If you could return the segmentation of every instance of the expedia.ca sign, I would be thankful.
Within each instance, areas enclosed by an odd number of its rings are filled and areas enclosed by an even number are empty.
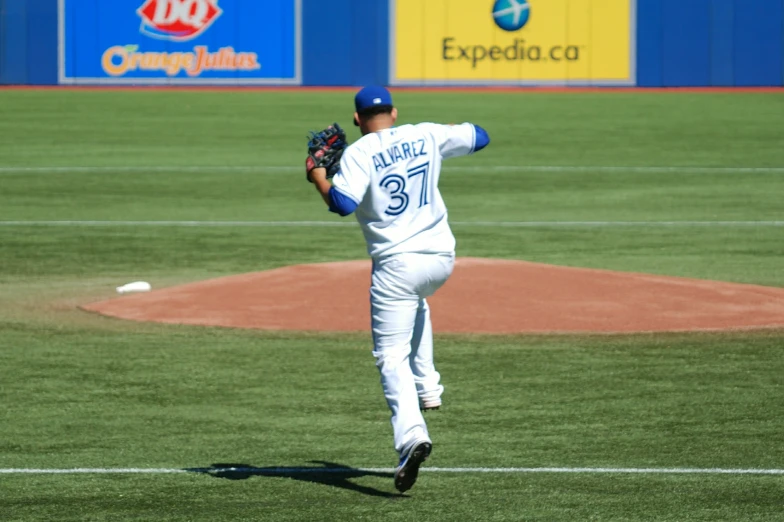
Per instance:
[[[391,0],[394,23],[390,45],[390,83],[400,85],[455,84],[510,84],[514,85],[549,84],[634,85],[634,30],[635,0],[454,0]]]
[[[300,0],[133,0],[60,0],[60,83],[149,84],[300,84]]]

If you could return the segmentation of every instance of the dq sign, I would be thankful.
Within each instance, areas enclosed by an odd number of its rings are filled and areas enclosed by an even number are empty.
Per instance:
[[[154,38],[175,41],[185,41],[190,40],[200,35],[223,13],[217,4],[217,0],[147,0],[137,11],[138,16],[143,20],[140,32]]]
[[[93,83],[120,84],[300,84],[300,0],[133,0],[114,0],[110,5],[100,0],[60,0],[60,84]]]

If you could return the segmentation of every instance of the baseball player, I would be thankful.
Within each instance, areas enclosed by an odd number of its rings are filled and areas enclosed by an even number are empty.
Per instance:
[[[485,130],[474,124],[446,125],[431,123],[395,126],[398,114],[388,90],[379,86],[368,86],[356,93],[354,121],[364,136],[350,146],[346,144],[345,134],[337,124],[311,136],[306,167],[308,180],[314,183],[330,210],[344,216],[354,213],[362,229],[373,264],[370,293],[374,355],[391,415],[395,449],[401,456],[395,474],[395,486],[401,493],[411,488],[416,480],[420,466],[431,454],[432,444],[421,410],[437,409],[441,405],[443,388],[434,365],[432,328],[427,298],[445,283],[452,272],[455,259],[455,240],[447,221],[447,210],[438,188],[442,160],[473,153],[487,146],[490,140]]]

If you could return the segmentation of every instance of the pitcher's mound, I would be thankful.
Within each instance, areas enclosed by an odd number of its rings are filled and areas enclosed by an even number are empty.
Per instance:
[[[562,267],[528,262],[467,258],[459,258],[450,281],[430,299],[434,329],[438,332],[507,333],[558,332],[624,332],[714,330],[784,326],[784,288],[778,288],[590,269]],[[353,261],[286,267],[262,272],[226,277],[128,296],[88,305],[85,309],[120,318],[143,321],[265,329],[335,331],[369,331],[369,303],[370,261]]]

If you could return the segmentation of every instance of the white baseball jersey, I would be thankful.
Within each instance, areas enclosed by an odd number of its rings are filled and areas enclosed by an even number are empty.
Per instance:
[[[358,203],[355,213],[367,243],[369,256],[376,258],[402,253],[452,253],[455,248],[455,240],[447,221],[447,210],[438,188],[442,159],[470,154],[474,149],[476,141],[475,126],[469,123],[454,126],[429,123],[422,123],[415,125],[404,125],[368,134],[347,148],[342,156],[340,172],[332,179],[334,189]]]

